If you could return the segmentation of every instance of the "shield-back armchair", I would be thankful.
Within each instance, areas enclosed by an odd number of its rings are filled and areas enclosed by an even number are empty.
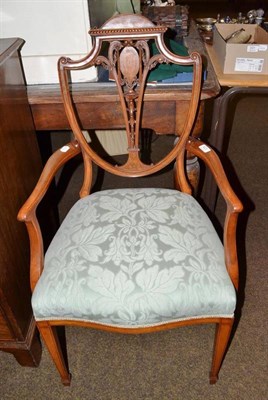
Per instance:
[[[215,384],[228,343],[234,320],[236,305],[236,291],[238,287],[238,267],[236,245],[236,232],[237,218],[242,206],[229,184],[220,161],[213,149],[191,135],[199,104],[202,79],[202,60],[197,52],[185,57],[174,54],[165,46],[164,35],[166,28],[155,25],[141,15],[120,15],[112,18],[99,29],[92,29],[90,33],[93,43],[92,51],[80,61],[62,57],[58,63],[59,77],[65,110],[75,139],[58,150],[49,159],[33,192],[19,212],[18,219],[26,223],[30,240],[31,253],[30,268],[31,272],[32,306],[37,326],[65,385],[69,385],[71,378],[57,335],[57,326],[76,325],[120,333],[139,334],[184,326],[212,323],[216,325],[215,342],[210,378],[211,383]],[[140,157],[140,143],[143,102],[148,73],[160,63],[193,66],[193,80],[188,112],[183,131],[168,154],[159,161],[147,164]],[[100,156],[85,138],[80,126],[69,83],[69,71],[90,68],[94,66],[101,66],[109,71],[115,81],[124,119],[128,145],[126,162],[121,165],[115,165]],[[42,236],[36,214],[36,210],[59,169],[78,154],[82,154],[84,165],[84,178],[79,198],[62,223],[44,256]],[[220,240],[210,220],[195,198],[191,195],[192,189],[187,177],[185,162],[187,153],[199,158],[211,171],[227,204],[223,244]],[[127,177],[133,180],[133,187],[107,190],[91,193],[93,164],[117,176]],[[175,187],[170,189],[152,188],[135,188],[135,179],[157,173],[174,163]],[[152,56],[148,43],[155,41],[158,52]]]

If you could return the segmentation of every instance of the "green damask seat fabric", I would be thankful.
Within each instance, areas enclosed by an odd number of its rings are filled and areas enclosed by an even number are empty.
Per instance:
[[[215,316],[220,317],[233,317],[236,301],[236,293],[225,268],[223,247],[208,217],[193,197],[174,190],[173,189],[134,189],[108,190],[96,193],[79,200],[70,211],[53,240],[46,254],[44,270],[33,294],[32,304],[36,320],[49,320],[64,319],[90,321],[123,327],[138,327],[156,325],[171,321]]]

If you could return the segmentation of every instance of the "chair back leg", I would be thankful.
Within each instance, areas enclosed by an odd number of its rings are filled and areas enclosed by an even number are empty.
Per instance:
[[[218,374],[225,354],[227,349],[227,347],[232,330],[234,319],[227,318],[223,319],[217,324],[216,329],[214,346],[214,350],[212,364],[210,374],[210,384],[215,384],[218,379]]]
[[[37,322],[37,326],[41,335],[50,354],[61,377],[62,384],[66,386],[69,386],[71,382],[71,375],[68,370],[67,364],[62,351],[61,346],[57,332],[57,328],[55,326],[51,326],[48,321],[40,321],[42,322]]]

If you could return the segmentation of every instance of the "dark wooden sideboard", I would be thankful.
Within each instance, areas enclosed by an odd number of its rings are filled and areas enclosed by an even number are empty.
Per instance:
[[[0,39],[0,187],[0,350],[12,353],[20,364],[26,366],[38,366],[41,355],[41,346],[37,336],[30,303],[31,294],[29,283],[29,243],[25,225],[17,221],[16,217],[19,209],[31,192],[38,178],[42,165],[34,126],[28,101],[20,57],[20,49],[25,41],[21,39]]]

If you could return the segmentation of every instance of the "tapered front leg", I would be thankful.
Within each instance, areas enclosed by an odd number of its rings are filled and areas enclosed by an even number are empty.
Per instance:
[[[234,319],[224,318],[217,324],[215,336],[214,349],[212,364],[210,375],[210,383],[215,384],[218,379],[218,374],[226,351],[233,325]]]
[[[56,327],[50,325],[48,321],[40,321],[42,322],[37,322],[37,326],[43,339],[46,346],[52,358],[61,377],[62,384],[69,387],[71,380],[71,374],[69,373],[67,365],[64,357],[62,351],[58,336]]]

